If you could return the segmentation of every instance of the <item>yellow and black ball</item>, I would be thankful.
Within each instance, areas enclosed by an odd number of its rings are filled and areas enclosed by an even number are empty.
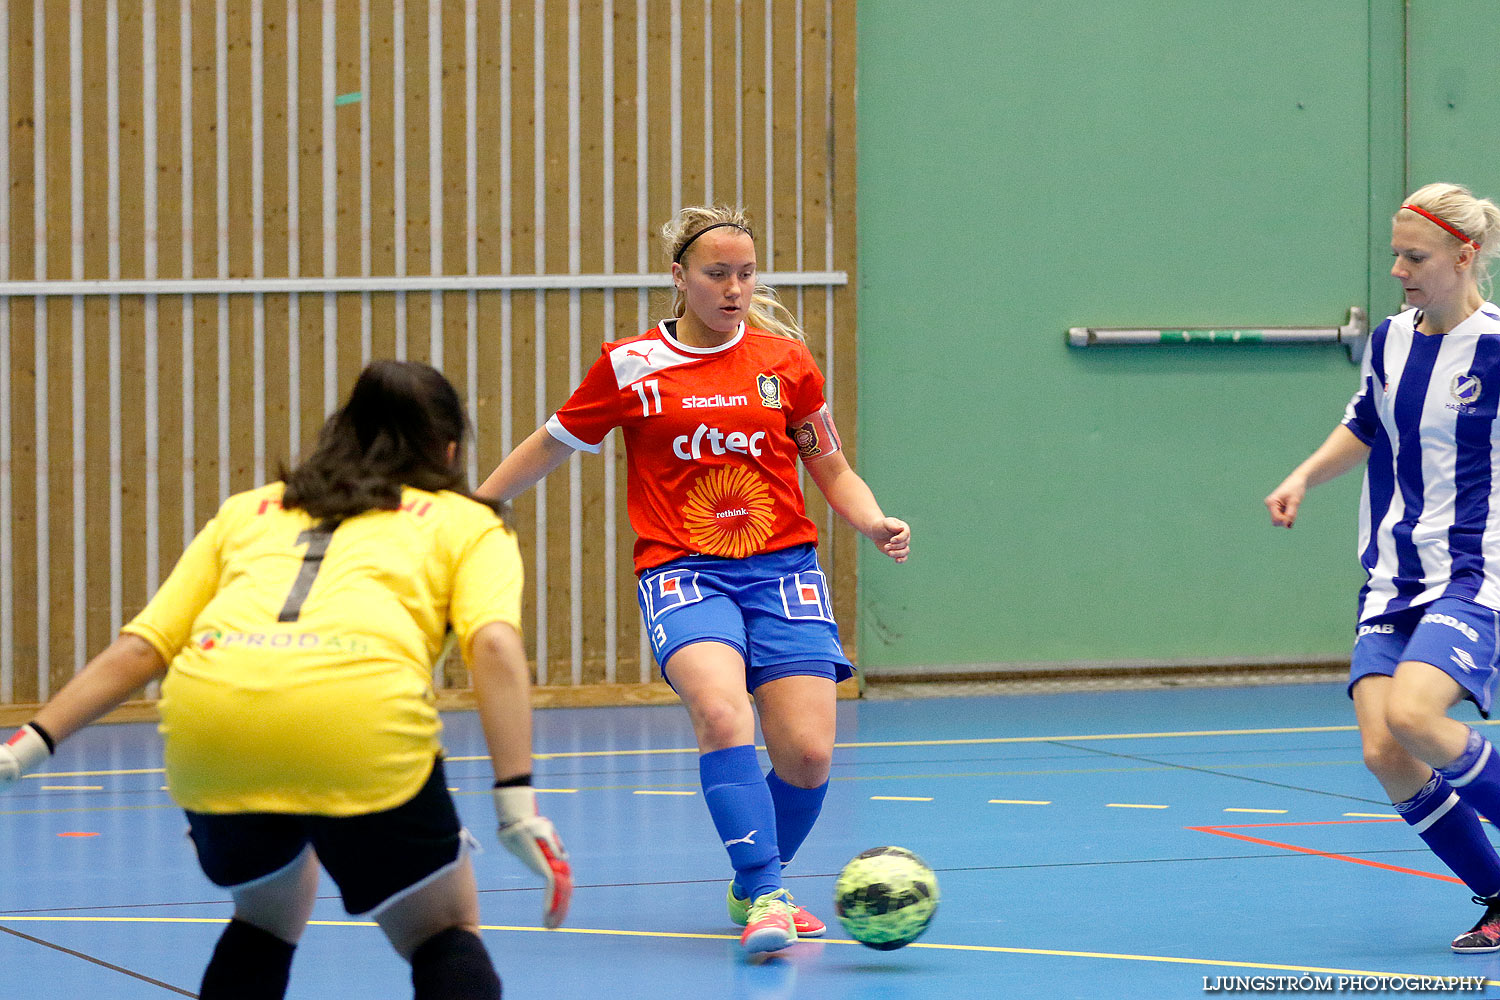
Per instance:
[[[939,891],[935,874],[915,853],[900,847],[884,846],[864,851],[850,861],[838,876],[834,892],[835,911],[845,930],[858,942],[877,950],[893,950],[911,943],[926,930],[937,911]]]

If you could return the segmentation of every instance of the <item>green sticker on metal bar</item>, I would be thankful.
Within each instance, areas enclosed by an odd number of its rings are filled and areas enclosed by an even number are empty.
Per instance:
[[[335,96],[334,103],[335,107],[356,103],[362,100],[362,92],[351,92]]]
[[[1263,340],[1262,331],[1254,330],[1161,330],[1160,335],[1160,343],[1257,343]]]

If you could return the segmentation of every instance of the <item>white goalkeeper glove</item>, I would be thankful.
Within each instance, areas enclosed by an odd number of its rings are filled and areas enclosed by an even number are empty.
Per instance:
[[[50,742],[35,726],[28,724],[18,729],[5,744],[0,744],[0,790],[4,790],[52,756]]]
[[[573,879],[567,851],[551,821],[537,812],[534,790],[528,785],[511,785],[492,789],[499,824],[498,836],[502,845],[531,869],[546,880],[543,923],[548,928],[556,928],[561,925],[568,911],[573,887]]]

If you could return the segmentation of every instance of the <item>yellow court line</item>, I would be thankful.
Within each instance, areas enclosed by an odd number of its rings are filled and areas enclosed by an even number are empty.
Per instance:
[[[148,768],[146,769],[132,769],[62,772],[47,772],[23,775],[23,779],[40,780],[62,778],[92,777],[99,776],[117,776],[143,774],[164,774],[164,768]]]
[[[578,792],[579,790],[575,788],[550,788],[534,787],[533,791],[538,794],[573,794]]]
[[[631,794],[640,795],[686,796],[692,796],[697,794],[696,791],[686,790],[668,790],[646,789],[636,789]]]
[[[874,801],[897,801],[920,802],[928,802],[933,801],[933,797],[891,796],[873,795],[869,798]]]
[[[1344,817],[1359,818],[1392,819],[1397,819],[1402,818],[1397,814],[1383,814],[1356,812],[1347,812],[1342,814]]]
[[[1222,730],[1178,731],[981,738],[944,740],[885,741],[835,743],[836,749],[964,746],[1040,743],[1067,741],[1075,742],[1228,736],[1348,732],[1357,732],[1357,725],[1298,727]],[[532,754],[534,760],[545,760],[701,753],[696,747],[650,749],[579,751]],[[163,773],[163,768],[63,772],[27,775],[29,779],[44,778],[107,776]],[[490,761],[488,754],[446,757],[449,762]],[[1500,720],[1476,720],[1472,725],[1500,725]]]
[[[1357,726],[1342,725],[1338,726],[1272,728],[1233,730],[1175,731],[1135,733],[1087,734],[1017,737],[1002,737],[936,740],[847,742],[834,744],[836,749],[987,745],[1037,743],[1064,741],[1095,741],[1218,736],[1263,735],[1357,731]],[[701,751],[695,747],[625,750],[580,751],[534,754],[534,759],[554,759],[670,754],[696,754]],[[448,760],[487,760],[487,757],[453,757]]]
[[[1170,808],[1168,805],[1156,804],[1142,804],[1120,803],[1106,803],[1106,807],[1119,808],[1146,809],[1156,809],[1158,810]]]
[[[1227,807],[1223,811],[1229,813],[1275,814],[1286,814],[1289,810],[1283,809],[1245,808]]]
[[[672,748],[557,752],[555,753],[533,753],[534,760],[549,760],[553,759],[642,756],[672,754],[698,754],[702,752],[696,747]],[[459,761],[466,760],[489,760],[489,757],[477,756],[475,757],[458,757],[446,759]]]
[[[1373,977],[1406,978],[1456,978],[1452,973],[1409,973],[1333,968],[1188,957],[937,943],[919,941],[907,946],[916,949],[1129,961]],[[667,938],[689,940],[738,940],[739,935],[620,929],[564,927],[551,930],[535,926],[479,925],[483,931],[630,937]],[[0,915],[0,923],[87,923],[226,924],[229,918],[191,918],[90,916]],[[377,927],[374,921],[309,920],[309,926],[340,927]],[[818,944],[857,945],[852,939],[820,938]],[[1484,985],[1500,985],[1500,980],[1486,980]]]
[[[1063,741],[1099,741],[1162,738],[1183,738],[1217,736],[1262,735],[1357,731],[1357,726],[1324,726],[1229,730],[1173,731],[1137,733],[1089,734],[1024,737],[1003,737],[945,740],[886,741],[835,743],[837,749],[1017,744]],[[694,747],[648,749],[581,751],[533,754],[533,759],[540,760],[678,754],[699,754],[699,749]],[[72,777],[161,773],[163,769],[143,769],[65,772],[50,773],[45,777]],[[489,755],[447,756],[449,762],[490,761]],[[1475,724],[1500,724],[1500,720],[1475,722]]]
[[[1037,805],[1045,805],[1052,804],[1050,800],[1020,800],[998,799],[992,799],[987,802],[993,804]]]

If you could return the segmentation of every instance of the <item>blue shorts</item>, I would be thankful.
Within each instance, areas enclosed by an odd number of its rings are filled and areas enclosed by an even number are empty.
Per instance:
[[[1461,598],[1441,598],[1429,604],[1374,617],[1359,624],[1351,661],[1349,689],[1361,678],[1371,675],[1392,676],[1399,662],[1418,661],[1437,667],[1458,683],[1487,719],[1489,714],[1493,691],[1500,672],[1497,656],[1500,652],[1500,613]]]
[[[642,573],[638,587],[638,598],[654,654],[666,681],[671,683],[664,666],[678,649],[693,642],[716,641],[735,647],[746,663],[747,689],[751,691],[768,681],[791,675],[827,676],[836,681],[852,676],[853,668],[842,649],[824,575],[819,566],[814,545],[806,544],[738,559],[699,555],[686,556]]]

